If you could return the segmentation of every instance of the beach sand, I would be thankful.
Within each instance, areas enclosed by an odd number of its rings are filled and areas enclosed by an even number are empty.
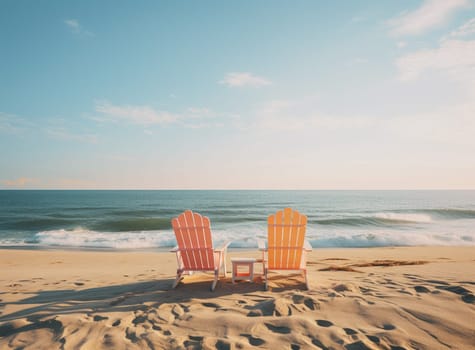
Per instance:
[[[302,275],[271,273],[270,291],[265,291],[259,277],[252,283],[244,281],[232,285],[230,274],[219,282],[215,292],[209,291],[213,276],[205,274],[188,275],[175,291],[171,289],[176,267],[175,255],[167,252],[115,252],[0,249],[0,349],[246,349],[254,347],[272,349],[345,349],[350,350],[373,349],[475,349],[475,247],[405,247],[399,248],[316,249],[308,257],[310,290],[304,290]],[[228,253],[228,271],[231,257],[260,257],[257,251],[234,250]]]

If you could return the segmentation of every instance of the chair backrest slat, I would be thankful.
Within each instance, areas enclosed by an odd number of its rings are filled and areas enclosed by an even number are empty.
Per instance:
[[[176,218],[172,219],[172,225],[176,236],[178,248],[180,252],[185,270],[215,270],[214,261],[213,246],[209,219],[191,211],[187,210]]]
[[[283,211],[279,211],[273,215],[270,215],[268,219],[268,263],[269,269],[300,269],[307,221],[307,216],[301,214],[297,211],[286,207]]]

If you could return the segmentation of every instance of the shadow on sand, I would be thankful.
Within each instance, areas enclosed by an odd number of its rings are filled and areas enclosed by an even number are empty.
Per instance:
[[[32,296],[29,292],[25,298],[7,304],[20,306],[20,310],[6,314],[0,316],[0,336],[5,336],[9,328],[2,324],[19,319],[24,318],[31,322],[35,322],[59,315],[82,313],[89,315],[104,312],[124,312],[140,310],[149,306],[157,307],[163,304],[183,303],[192,300],[205,300],[235,295],[247,295],[256,293],[263,298],[273,298],[272,291],[277,292],[299,289],[306,289],[300,274],[290,275],[270,275],[269,279],[270,291],[264,291],[264,285],[258,276],[253,284],[243,281],[232,284],[230,277],[222,278],[214,291],[210,291],[212,277],[203,273],[191,276],[186,276],[182,282],[175,289],[171,288],[173,279],[163,279],[77,290],[72,289],[39,291]]]

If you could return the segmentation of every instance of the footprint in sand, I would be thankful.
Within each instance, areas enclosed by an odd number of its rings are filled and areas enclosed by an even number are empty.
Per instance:
[[[21,327],[15,328],[11,325],[8,324],[4,326],[0,326],[0,337],[7,337],[14,334],[35,330],[42,329],[46,328],[51,330],[55,337],[59,338],[62,334],[64,329],[63,325],[60,321],[53,319],[49,319],[44,321],[38,321]]]
[[[250,345],[255,346],[259,346],[265,343],[266,342],[262,339],[257,337],[253,337],[252,335],[248,334],[239,334],[242,336],[247,338]]]
[[[324,346],[321,342],[321,341],[316,338],[313,338],[312,340],[312,344],[313,344],[320,348],[321,349],[328,349],[328,348]]]
[[[319,326],[324,327],[329,327],[333,325],[334,324],[330,321],[326,320],[316,320],[316,322]]]
[[[367,338],[374,343],[379,344],[380,342],[380,338],[376,336],[368,335],[367,334]]]
[[[188,338],[193,341],[203,341],[204,337],[202,336],[197,336],[189,335]]]
[[[462,295],[462,300],[466,303],[474,304],[475,302],[475,296],[472,294],[467,294],[463,296]]]
[[[109,318],[106,316],[95,315],[93,318],[94,321],[97,322],[104,320],[106,320]]]
[[[271,331],[275,333],[283,334],[287,334],[291,333],[291,329],[289,327],[283,326],[275,326],[271,324],[267,323],[263,324]]]
[[[222,340],[218,340],[215,345],[217,350],[229,350],[231,349],[231,345],[228,341]]]
[[[417,291],[415,292],[422,293],[430,293],[430,291],[427,287],[423,286],[416,286],[413,288]]]
[[[394,325],[390,324],[383,324],[382,328],[385,330],[393,330],[397,328]]]
[[[203,305],[203,306],[211,308],[219,309],[220,307],[221,306],[215,303],[209,302],[205,302],[201,304]]]
[[[187,349],[201,349],[202,347],[202,342],[201,340],[197,341],[193,340],[185,340],[183,343],[184,347]]]
[[[462,301],[473,304],[475,301],[475,297],[470,290],[467,289],[461,286],[437,286],[436,288],[449,291],[453,293],[457,294],[461,296]]]
[[[135,317],[133,321],[132,319],[132,322],[135,326],[139,324],[143,323],[148,320],[146,315],[140,315],[136,317]]]
[[[125,337],[131,341],[133,343],[135,343],[139,341],[139,339],[136,334],[136,332],[128,327],[125,332]]]
[[[106,333],[103,337],[103,345],[108,348],[114,348],[115,343],[114,345],[113,336],[111,335]]]
[[[320,308],[320,304],[315,300],[312,298],[297,294],[292,296],[292,300],[294,304],[303,304],[308,308],[311,310],[319,310]]]
[[[357,342],[349,344],[348,343],[345,347],[346,350],[369,350],[373,349],[369,347],[361,341],[357,341]]]
[[[347,335],[356,335],[357,333],[358,332],[350,328],[343,328],[343,329]]]

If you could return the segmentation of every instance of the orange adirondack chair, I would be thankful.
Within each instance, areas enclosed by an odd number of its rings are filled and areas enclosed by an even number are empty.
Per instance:
[[[290,208],[286,208],[268,217],[268,244],[267,248],[264,241],[258,241],[259,248],[263,253],[265,288],[268,289],[268,270],[297,270],[302,271],[305,280],[306,288],[308,289],[308,283],[306,263],[306,252],[311,251],[312,247],[305,239],[307,217]]]
[[[176,279],[173,284],[174,289],[183,278],[183,274],[187,272],[191,273],[195,271],[214,271],[214,280],[211,287],[212,292],[215,288],[219,277],[220,268],[223,267],[224,276],[226,276],[226,256],[227,248],[230,242],[226,243],[221,249],[214,249],[213,245],[209,218],[188,210],[171,220],[178,246],[171,251],[176,253],[178,267]]]

